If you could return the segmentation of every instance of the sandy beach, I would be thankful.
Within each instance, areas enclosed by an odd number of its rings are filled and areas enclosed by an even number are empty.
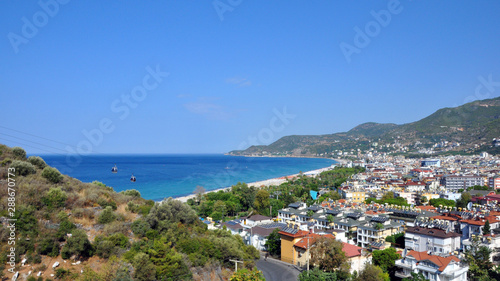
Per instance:
[[[264,187],[283,184],[282,183],[287,181],[287,179],[291,179],[298,176],[300,174],[295,174],[291,175],[282,177],[269,179],[255,182],[247,183],[248,186],[260,187]],[[318,169],[302,173],[305,175],[308,176],[315,176],[319,174],[324,171],[331,169],[331,165],[327,167]],[[195,197],[195,193],[190,195],[178,197],[173,198],[182,202],[187,202],[188,199],[193,198]],[[205,194],[211,192],[217,192],[221,190],[228,190],[232,187],[223,187],[225,188],[221,188],[213,190],[206,191]],[[336,161],[340,163],[338,160]]]

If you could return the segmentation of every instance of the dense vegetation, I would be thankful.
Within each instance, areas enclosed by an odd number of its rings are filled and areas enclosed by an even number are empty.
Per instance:
[[[369,204],[373,202],[380,204],[384,204],[386,203],[390,205],[405,206],[409,206],[405,198],[399,197],[395,197],[394,193],[392,192],[388,192],[384,194],[380,200],[378,200],[375,198],[371,197],[365,200],[365,204]]]
[[[315,202],[320,202],[326,199],[331,199],[335,200],[340,199],[340,195],[333,189],[340,186],[344,182],[352,175],[364,171],[364,168],[358,167],[351,168],[337,167],[332,170],[323,172],[317,177],[313,177],[299,176],[278,186],[272,186],[265,189],[261,189],[254,187],[250,187],[244,183],[239,183],[231,187],[230,191],[224,191],[212,192],[205,194],[198,193],[196,197],[187,201],[200,217],[210,217],[215,221],[254,214],[269,215],[277,216],[278,210],[283,208],[294,202],[301,201],[311,204]],[[320,188],[327,188],[332,190],[314,201],[311,197],[309,191],[319,191]]]
[[[72,178],[62,175],[54,168],[48,166],[42,158],[32,156],[26,159],[26,152],[21,148],[9,148],[0,144],[0,180],[6,180],[8,176],[8,168],[15,168],[16,209],[14,216],[16,223],[16,263],[25,258],[37,271],[52,272],[53,259],[68,259],[72,261],[83,261],[82,270],[66,266],[54,269],[55,278],[63,280],[190,280],[195,277],[212,279],[213,271],[218,276],[230,278],[234,266],[228,259],[235,259],[244,261],[243,267],[248,269],[249,274],[254,274],[254,260],[260,257],[255,247],[244,245],[241,237],[232,235],[226,230],[209,230],[199,219],[194,210],[187,205],[171,198],[159,204],[141,198],[137,190],[129,190],[118,193],[101,182],[84,183]],[[10,233],[5,226],[0,226],[0,264],[5,265],[9,247],[7,240]],[[7,189],[0,189],[0,218],[9,216]],[[254,206],[258,193],[254,191],[255,197],[250,197],[242,207]],[[100,262],[96,263],[96,258],[101,258]],[[246,189],[239,194],[246,194]],[[98,271],[94,268],[99,264]]]

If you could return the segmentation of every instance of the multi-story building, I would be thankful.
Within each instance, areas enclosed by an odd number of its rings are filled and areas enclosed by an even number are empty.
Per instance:
[[[417,226],[418,227],[410,227],[406,229],[405,236],[405,248],[410,250],[419,251],[430,251],[436,254],[448,254],[452,253],[457,250],[461,248],[461,235],[457,233],[453,232],[446,231],[441,229],[421,227]]]
[[[427,280],[436,281],[463,281],[467,280],[467,272],[469,268],[468,266],[460,263],[460,259],[453,255],[444,257],[437,255],[431,255],[424,251],[420,252],[411,250],[401,259],[396,261],[395,264],[400,270],[396,272],[395,276],[402,278],[410,278],[412,273],[421,273]]]
[[[387,236],[388,236],[402,232],[404,229],[402,224],[390,220],[388,216],[373,216],[369,222],[359,225],[357,229],[357,244],[362,247],[366,248],[370,245],[375,242],[383,242]]]
[[[367,198],[367,193],[363,190],[357,190],[345,189],[340,191],[340,195],[343,196],[341,197],[352,202],[359,203],[363,203],[368,197]]]
[[[421,161],[421,167],[441,167],[441,160],[439,159],[425,159]]]
[[[283,255],[283,243],[285,243],[286,252],[288,252],[289,241],[292,235],[294,237],[304,235],[294,243],[291,254],[291,259],[288,255],[284,260],[282,255],[282,261],[288,262],[303,268],[305,268],[310,260],[311,257],[310,250],[314,245],[319,237],[323,237],[331,239],[337,238],[329,234],[324,235],[320,235],[313,233],[299,234],[298,232],[294,234],[289,233],[285,230],[279,233],[282,235],[282,253]],[[342,245],[342,250],[345,254],[350,265],[350,269],[351,273],[355,271],[361,271],[366,263],[371,263],[371,255],[363,255],[362,248],[341,241]],[[311,268],[316,265],[310,264]],[[285,241],[283,241],[283,237],[285,237]]]
[[[460,220],[460,227],[462,234],[462,240],[469,239],[474,236],[483,236],[483,229],[487,219],[490,225],[490,229],[497,229],[500,225],[500,220],[495,216],[489,216],[485,217],[478,214],[475,218]]]
[[[447,175],[442,178],[442,183],[446,188],[448,190],[458,191],[460,189],[465,189],[472,186],[478,185],[482,186],[485,185],[485,179],[483,176],[471,175]]]
[[[395,196],[397,197],[401,197],[405,199],[408,204],[416,204],[417,193],[415,192],[395,192]]]
[[[423,191],[424,191],[426,187],[426,183],[421,181],[413,182],[415,181],[408,181],[408,182],[404,184],[405,190],[412,192]]]
[[[488,187],[489,187],[496,190],[496,189],[500,189],[500,176],[495,176],[497,177],[490,177],[488,180]]]
[[[297,264],[297,260],[298,254],[293,246],[310,232],[298,229],[298,227],[290,228],[285,226],[279,233],[281,237],[281,260],[293,264]]]

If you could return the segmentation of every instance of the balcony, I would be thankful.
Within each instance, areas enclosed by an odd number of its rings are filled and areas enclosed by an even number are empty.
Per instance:
[[[405,268],[412,269],[413,264],[408,262],[404,263],[403,264],[402,260],[398,260],[395,262],[395,266],[402,268]]]
[[[410,272],[400,271],[396,271],[395,274],[396,277],[403,278],[407,278],[411,277],[411,273]]]

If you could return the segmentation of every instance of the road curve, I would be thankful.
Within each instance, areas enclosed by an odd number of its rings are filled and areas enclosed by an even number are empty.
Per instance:
[[[283,262],[279,260],[275,260],[270,258],[268,258],[266,262],[262,256],[256,263],[258,269],[263,272],[266,281],[294,281],[298,280],[298,276],[300,273],[297,269],[290,264]]]

